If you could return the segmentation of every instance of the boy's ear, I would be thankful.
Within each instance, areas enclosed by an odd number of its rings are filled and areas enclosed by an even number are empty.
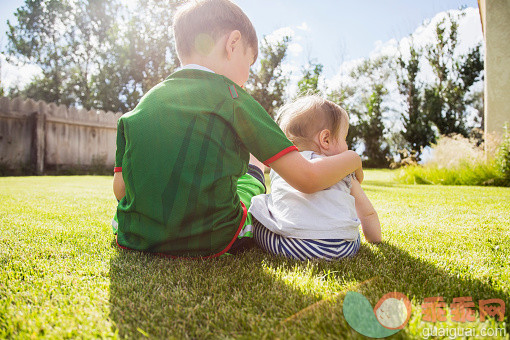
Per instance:
[[[331,133],[329,129],[325,129],[319,132],[319,143],[321,148],[327,150],[330,148],[331,144]]]
[[[227,59],[229,60],[232,58],[232,54],[236,48],[240,45],[241,41],[241,34],[239,30],[234,30],[229,34],[227,39],[225,49],[226,47]]]

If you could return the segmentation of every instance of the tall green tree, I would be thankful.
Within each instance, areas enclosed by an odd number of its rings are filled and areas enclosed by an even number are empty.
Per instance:
[[[283,105],[285,92],[289,79],[283,72],[282,63],[287,55],[288,45],[290,41],[290,37],[286,36],[275,43],[270,43],[265,37],[261,43],[259,57],[260,62],[258,68],[250,70],[250,77],[246,85],[247,90],[264,108],[274,119],[276,110]]]
[[[418,159],[423,148],[435,141],[435,135],[428,117],[423,109],[423,85],[419,83],[417,79],[420,68],[420,60],[422,56],[422,49],[416,48],[412,42],[409,47],[409,60],[405,60],[401,54],[397,59],[397,83],[400,94],[404,97],[404,110],[401,114],[404,129],[400,132],[407,144],[409,151],[415,151]]]
[[[313,60],[309,60],[306,66],[302,67],[302,72],[303,76],[298,82],[298,95],[315,94],[320,94],[319,85],[320,77],[322,73],[323,69],[323,65]]]
[[[360,100],[356,105],[351,106],[350,114],[357,118],[356,131],[363,143],[365,148],[363,155],[367,158],[364,164],[369,167],[384,167],[388,166],[388,160],[390,152],[389,144],[385,137],[386,130],[383,119],[384,114],[388,109],[384,102],[388,93],[386,86],[386,82],[391,74],[390,65],[390,60],[386,55],[378,58],[365,60],[361,65],[352,71],[351,76],[354,79],[362,80],[357,87],[356,91]]]
[[[79,103],[86,108],[97,108],[104,109],[102,102],[98,102],[95,95],[98,91],[96,82],[94,84],[94,75],[101,71],[104,64],[104,60],[101,55],[103,51],[111,50],[113,46],[109,38],[116,25],[116,16],[121,7],[117,2],[113,1],[92,0],[84,1],[75,1],[70,16],[74,17],[75,26],[71,29],[72,37],[69,41],[71,50],[70,77],[71,77],[69,86],[66,90],[73,93],[73,99],[75,103]]]
[[[476,128],[480,129],[482,132],[484,129],[484,93],[483,89],[481,90],[472,91],[467,97],[467,103],[474,109],[476,113],[475,120],[477,124]]]
[[[450,14],[435,25],[435,42],[426,47],[426,57],[434,72],[436,80],[424,90],[424,109],[428,117],[437,127],[441,135],[448,135],[457,133],[467,136],[469,129],[466,124],[467,120],[467,96],[471,89],[472,85],[482,78],[483,60],[481,53],[481,45],[477,45],[465,55],[457,57],[456,50],[458,43],[458,18]]]
[[[176,0],[149,0],[138,2],[138,6],[134,13],[127,31],[127,41],[129,49],[129,58],[131,61],[131,74],[135,82],[140,84],[142,93],[146,92],[165,78],[179,66],[179,61],[174,46],[174,42],[172,30],[172,16],[180,2]]]
[[[25,0],[25,4],[15,12],[16,23],[9,24],[7,53],[23,63],[33,63],[41,67],[43,73],[26,87],[18,90],[17,94],[61,104],[125,112],[133,108],[145,92],[162,80],[178,66],[177,56],[173,48],[172,25],[171,17],[178,4],[177,0],[173,1],[157,0],[139,1],[133,11],[124,3],[118,0]]]
[[[42,69],[42,73],[23,89],[18,89],[17,94],[36,99],[41,99],[51,102],[68,105],[80,105],[88,108],[95,106],[93,76],[100,71],[102,64],[101,52],[112,47],[108,43],[108,35],[115,25],[119,6],[115,1],[87,0],[26,0],[24,6],[20,7],[15,14],[17,21],[16,25],[8,22],[8,53],[22,63],[32,63],[37,65]]]
[[[385,130],[385,126],[383,122],[383,105],[384,97],[388,92],[384,86],[385,84],[377,83],[372,85],[372,92],[365,103],[366,111],[360,115],[360,119],[357,128],[363,139],[365,147],[364,155],[368,158],[365,162],[366,166],[371,167],[386,167],[388,164],[389,151],[389,146],[384,137]]]
[[[352,86],[344,84],[341,84],[340,86],[332,90],[327,93],[327,99],[335,103],[343,108],[348,113],[349,117],[349,128],[348,133],[346,139],[347,145],[349,150],[355,150],[362,141],[358,132],[358,123],[356,114],[357,110],[355,105],[349,99],[355,96],[356,88]]]
[[[122,20],[123,24],[118,23],[109,33],[107,37],[110,47],[101,54],[102,62],[102,69],[94,78],[96,100],[97,106],[109,110],[126,112],[134,108],[144,94],[155,85],[163,80],[180,65],[174,47],[174,41],[172,33],[172,16],[179,4],[177,0],[168,1],[162,0],[150,0],[148,1],[138,1],[133,11],[127,12]]]
[[[16,25],[8,21],[8,41],[7,54],[15,57],[22,63],[34,63],[41,67],[42,75],[29,84],[25,91],[27,95],[35,99],[44,99],[51,102],[69,104],[73,101],[66,90],[66,83],[70,78],[69,69],[71,49],[70,42],[71,36],[66,28],[73,27],[72,23],[68,15],[72,9],[71,2],[62,0],[26,0],[24,6],[18,8],[15,14],[17,21]]]

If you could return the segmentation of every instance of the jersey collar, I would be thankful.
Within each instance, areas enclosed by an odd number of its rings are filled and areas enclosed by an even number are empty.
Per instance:
[[[180,68],[180,70],[189,69],[200,70],[212,73],[216,73],[215,72],[206,67],[196,64],[187,64]]]

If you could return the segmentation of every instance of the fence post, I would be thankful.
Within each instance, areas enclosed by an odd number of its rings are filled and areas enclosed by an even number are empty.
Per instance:
[[[46,114],[39,112],[35,112],[31,114],[31,118],[33,125],[32,135],[31,156],[31,163],[32,167],[37,175],[40,175],[44,173],[45,140]]]

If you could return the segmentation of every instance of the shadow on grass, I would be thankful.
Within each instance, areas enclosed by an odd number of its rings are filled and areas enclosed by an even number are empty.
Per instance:
[[[173,260],[149,254],[117,249],[110,263],[110,308],[111,318],[121,337],[136,338],[146,336],[157,338],[193,338],[197,339],[235,337],[266,333],[262,327],[272,327],[280,321],[282,313],[292,313],[295,307],[304,308],[319,298],[306,295],[269,275],[261,264],[265,256],[261,251],[251,250],[235,257],[230,256],[209,260]],[[283,306],[278,303],[287,299]]]
[[[490,278],[485,282],[455,273],[450,273],[427,262],[412,256],[394,245],[384,243],[377,246],[362,246],[356,257],[334,262],[317,261],[300,262],[271,256],[256,248],[235,257],[231,256],[213,260],[172,260],[152,255],[118,249],[110,264],[110,314],[120,337],[137,338],[147,336],[158,338],[296,338],[362,338],[346,324],[341,307],[342,299],[333,299],[325,304],[299,312],[322,299],[324,295],[333,295],[335,291],[348,288],[362,292],[374,305],[384,293],[395,291],[406,293],[415,305],[420,305],[425,297],[443,296],[448,304],[456,297],[471,296],[478,307],[478,299],[500,298],[508,303],[510,295],[501,289],[494,288]],[[352,285],[376,277],[380,278],[375,284],[357,289]],[[407,328],[392,337],[399,338],[418,337]],[[322,288],[329,285],[334,291]]]

